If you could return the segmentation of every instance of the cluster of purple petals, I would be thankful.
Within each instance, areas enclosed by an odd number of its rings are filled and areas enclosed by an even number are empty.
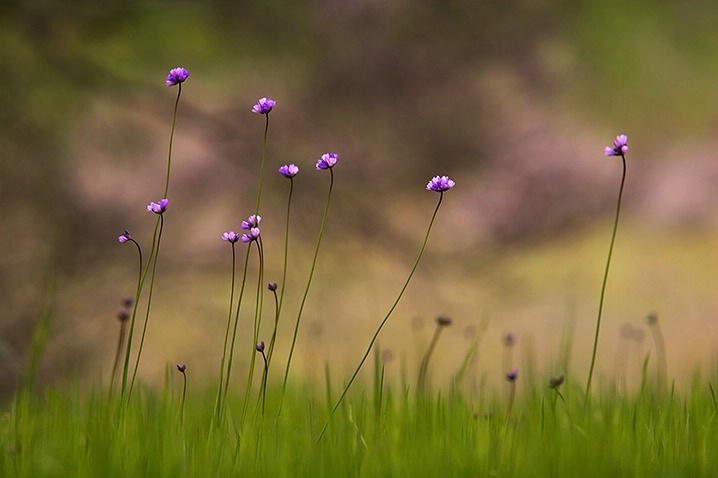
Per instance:
[[[250,215],[247,219],[246,221],[242,221],[241,226],[242,230],[250,230],[250,229],[258,227],[261,221],[261,216],[257,215]]]
[[[437,192],[443,192],[449,190],[455,186],[455,182],[447,176],[434,176],[428,183],[426,187],[427,190]]]
[[[338,159],[338,155],[335,153],[324,153],[321,157],[316,164],[316,170],[322,170],[331,169],[336,163]]]
[[[622,156],[626,154],[629,149],[627,145],[627,135],[621,135],[617,136],[613,143],[613,147],[609,146],[605,147],[605,156]]]
[[[236,243],[240,238],[240,234],[236,234],[234,231],[230,230],[231,231],[224,232],[222,235],[222,239],[232,244]]]
[[[131,238],[130,232],[129,231],[125,229],[123,235],[122,233],[119,237],[118,235],[118,240],[120,243],[124,243],[130,240]]]
[[[187,368],[185,364],[177,364],[177,370],[184,374]]]
[[[169,202],[167,198],[162,198],[159,202],[155,203],[156,202],[151,202],[147,207],[147,211],[152,212],[156,214],[163,214],[167,210]]]
[[[257,352],[263,353],[265,349],[265,343],[266,342],[262,341],[260,343],[256,345],[256,348]]]
[[[249,229],[249,233],[242,234],[241,237],[241,241],[244,243],[248,243],[254,241],[255,241],[259,238],[260,234],[260,229],[256,227],[251,227],[253,228]]]
[[[252,107],[252,112],[258,114],[267,114],[272,111],[273,107],[276,105],[276,101],[271,98],[260,98],[256,104]]]
[[[278,286],[277,283],[272,282],[274,283],[268,283],[268,289],[273,292],[276,291]]]
[[[188,78],[189,74],[188,70],[182,67],[178,67],[170,70],[170,71],[166,78],[166,86],[169,87],[179,84],[183,82]]]
[[[280,174],[286,178],[292,178],[298,174],[299,170],[299,169],[294,163],[286,165],[281,166],[278,170]]]
[[[518,368],[514,368],[513,370],[505,374],[506,379],[510,382],[514,382],[517,379],[519,372]]]

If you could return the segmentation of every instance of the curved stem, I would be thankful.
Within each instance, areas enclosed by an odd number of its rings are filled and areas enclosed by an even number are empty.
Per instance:
[[[626,175],[626,165],[625,156],[621,154],[623,169],[622,176],[617,203],[612,235],[604,274],[600,297],[592,356],[586,388],[585,392],[586,396],[586,402],[588,403],[596,357],[603,307],[606,287],[611,261],[618,225],[624,186]]]
[[[329,168],[331,175],[329,190],[320,228],[320,230],[307,284],[303,296],[296,321],[291,345],[284,376],[283,383],[282,392],[280,400],[279,415],[281,413],[289,372],[294,351],[301,319],[303,311],[311,284],[324,231],[330,203],[333,189],[334,179],[333,169]]]
[[[377,339],[379,334],[400,301],[410,282],[417,268],[426,247],[432,227],[443,199],[443,192],[441,192],[439,200],[434,211],[423,242],[416,260],[406,280],[395,301],[375,332],[359,364],[341,394],[337,402],[332,409],[330,415],[320,433],[317,442],[321,440],[329,425],[331,420],[347,393],[367,359]]]

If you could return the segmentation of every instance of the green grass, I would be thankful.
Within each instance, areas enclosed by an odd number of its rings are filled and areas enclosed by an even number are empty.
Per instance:
[[[374,386],[356,386],[333,419],[325,437],[317,444],[317,436],[330,411],[332,389],[288,388],[281,417],[276,416],[279,383],[269,389],[266,417],[254,412],[241,431],[235,428],[241,408],[241,390],[230,396],[228,420],[219,427],[211,425],[214,393],[211,388],[188,393],[184,425],[180,424],[181,379],[169,380],[161,391],[140,387],[126,408],[115,401],[109,404],[106,390],[97,387],[89,391],[48,390],[43,393],[20,391],[2,415],[1,432],[0,475],[10,477],[86,477],[141,476],[164,477],[232,476],[622,476],[711,476],[718,467],[718,433],[714,420],[718,410],[710,383],[698,378],[688,390],[659,393],[646,383],[633,395],[598,386],[588,406],[581,392],[583,378],[569,379],[561,389],[565,402],[550,389],[531,377],[519,376],[516,399],[511,416],[507,418],[508,390],[480,388],[472,397],[459,389],[429,392],[421,397],[405,386],[383,384],[379,379]]]

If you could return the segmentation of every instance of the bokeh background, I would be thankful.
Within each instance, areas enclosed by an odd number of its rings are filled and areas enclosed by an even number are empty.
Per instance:
[[[444,385],[458,369],[473,340],[479,339],[478,355],[470,370],[474,381],[499,379],[507,365],[501,337],[515,335],[514,365],[535,367],[540,375],[586,374],[621,169],[619,159],[603,157],[603,150],[619,132],[629,135],[628,174],[623,211],[606,298],[597,377],[603,383],[636,383],[645,357],[653,367],[655,352],[645,317],[655,311],[668,345],[669,377],[683,384],[697,371],[716,374],[718,251],[717,147],[718,107],[718,5],[714,2],[505,0],[297,0],[171,2],[3,1],[0,5],[0,355],[0,385],[6,397],[31,364],[33,332],[42,316],[51,322],[38,375],[44,383],[107,380],[120,327],[115,315],[123,298],[132,295],[136,271],[135,251],[115,239],[127,227],[148,251],[154,220],[144,207],[162,194],[171,116],[176,90],[163,86],[168,69],[182,65],[190,70],[180,105],[164,243],[140,378],[149,383],[160,381],[168,364],[186,362],[194,383],[216,379],[229,295],[230,249],[219,237],[254,211],[264,119],[249,112],[257,97],[272,96],[278,103],[271,115],[262,214],[268,281],[280,280],[287,181],[274,173],[279,165],[294,161],[302,170],[296,180],[289,277],[278,354],[283,359],[308,272],[329,178],[312,169],[322,152],[339,152],[335,192],[317,270],[303,319],[294,369],[296,380],[322,380],[326,363],[338,381],[355,365],[412,266],[437,197],[423,189],[430,176],[446,173],[456,180],[457,188],[447,193],[425,256],[403,300],[379,340],[390,378],[405,374],[411,384],[439,313],[454,320],[443,334],[430,371],[433,385]],[[242,318],[237,366],[245,371],[251,350],[251,308]],[[268,337],[272,311],[269,301],[262,336]]]

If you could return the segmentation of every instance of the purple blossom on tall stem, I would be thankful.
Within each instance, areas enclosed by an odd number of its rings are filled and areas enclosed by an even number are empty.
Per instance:
[[[162,198],[158,203],[150,202],[147,207],[147,212],[152,212],[156,214],[163,214],[167,210],[169,202],[167,198]]]
[[[252,107],[252,112],[258,114],[269,114],[272,110],[275,105],[276,105],[276,101],[271,98],[264,97],[259,99],[257,103]]]
[[[437,192],[443,192],[449,190],[455,186],[455,182],[447,176],[434,176],[428,183],[426,187],[427,190]]]
[[[338,155],[335,153],[324,153],[321,157],[316,164],[316,170],[322,170],[331,169],[336,163],[338,159]]]
[[[255,227],[254,227],[250,229],[248,234],[242,234],[241,237],[241,241],[244,243],[249,243],[258,239],[260,235],[260,229]]]
[[[241,226],[242,230],[250,230],[254,228],[258,227],[261,221],[261,216],[253,214],[248,217],[246,221],[242,221]]]
[[[166,86],[169,87],[179,84],[183,82],[188,78],[189,74],[188,70],[182,67],[178,67],[170,70],[170,71],[166,78]]]
[[[617,136],[613,143],[613,147],[609,146],[605,147],[605,156],[622,156],[626,154],[629,149],[627,145],[627,135],[622,134]]]
[[[286,178],[290,179],[297,175],[299,171],[299,169],[294,163],[286,165],[281,166],[278,170],[280,174]]]
[[[519,372],[518,368],[513,368],[511,371],[505,374],[505,378],[510,382],[515,382],[518,376]]]
[[[118,242],[122,244],[130,240],[131,238],[130,232],[129,231],[125,229],[123,233],[119,236],[118,237]]]
[[[628,150],[626,135],[622,134],[617,136],[613,143],[613,148],[607,146],[604,151],[606,156],[620,156],[622,161],[622,172],[611,239],[604,273],[599,302],[592,355],[585,392],[586,400],[590,400],[590,395],[593,372],[595,366],[602,314],[606,288],[619,220],[626,175],[626,162],[625,155]]]
[[[275,292],[276,291],[278,287],[277,283],[272,282],[274,283],[268,283],[268,290]]]
[[[230,231],[224,232],[222,235],[222,239],[232,244],[236,243],[240,238],[240,235],[231,230]]]

